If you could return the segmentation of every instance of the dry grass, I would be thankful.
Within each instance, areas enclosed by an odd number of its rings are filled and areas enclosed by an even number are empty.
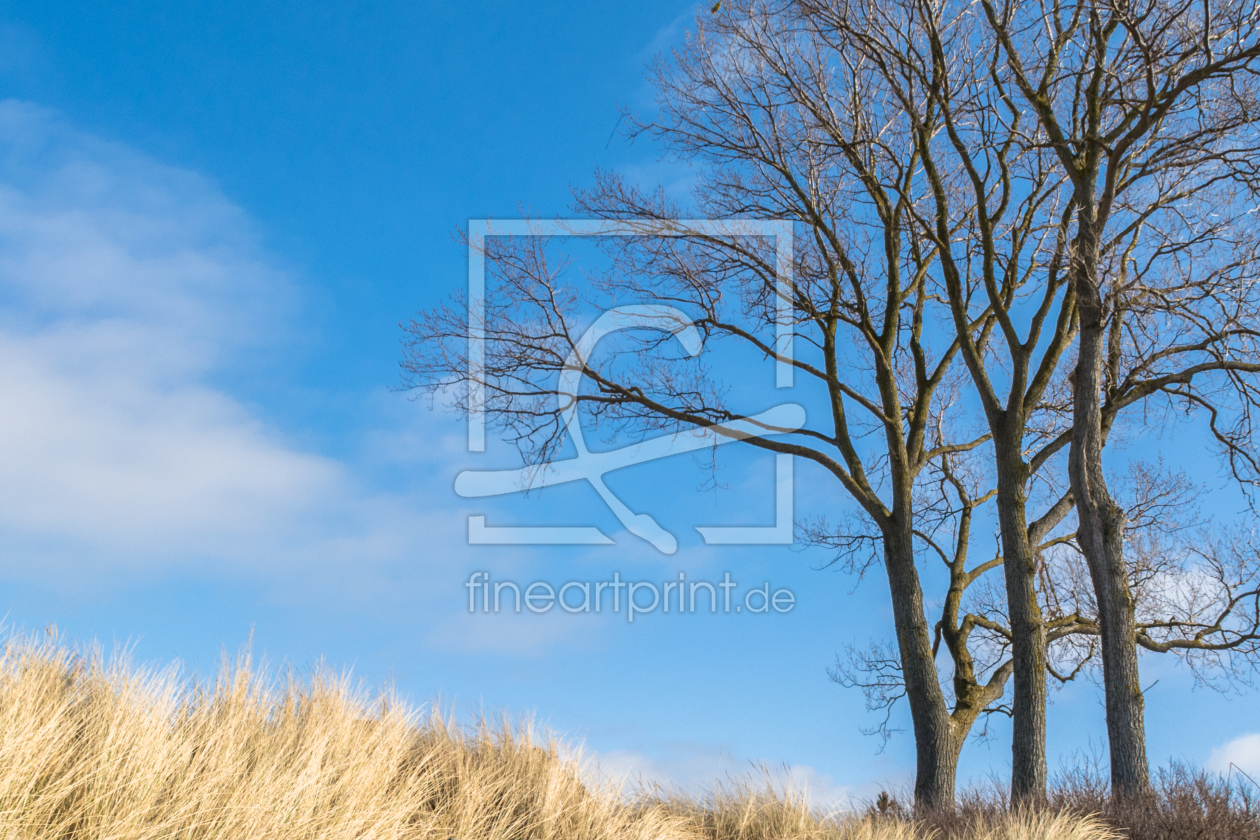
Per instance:
[[[628,809],[613,796],[594,795],[581,782],[576,763],[555,743],[524,729],[484,721],[467,731],[436,714],[424,717],[386,698],[369,699],[338,677],[319,672],[306,682],[268,683],[242,661],[224,671],[214,685],[189,688],[170,672],[155,673],[106,663],[98,653],[80,657],[52,644],[9,641],[0,660],[0,838],[55,838],[137,840],[144,838],[223,838],[227,840],[303,840],[307,838],[457,838],[589,840],[612,837],[648,840],[690,837],[679,821],[657,811]]]
[[[584,783],[578,754],[527,726],[484,720],[464,729],[437,713],[422,715],[386,696],[370,696],[353,688],[345,678],[319,670],[308,680],[269,680],[245,658],[227,667],[211,685],[191,685],[171,670],[154,672],[104,658],[99,651],[74,653],[52,640],[9,638],[0,657],[0,840],[137,840],[148,839],[285,840],[403,838],[442,840],[797,840],[926,840],[948,836],[979,840],[1108,840],[1117,836],[1094,821],[1058,814],[982,814],[947,829],[888,816],[819,813],[799,794],[752,782],[733,782],[700,799],[653,791],[627,795],[618,789]]]
[[[923,830],[934,831],[938,840],[1123,840],[1130,835],[1095,815],[1078,816],[1084,812],[1071,809],[1040,811],[1007,810],[1000,808],[988,808],[983,810],[962,810],[948,815],[936,815],[921,822]]]
[[[804,795],[791,789],[776,788],[768,776],[758,785],[749,780],[734,780],[702,799],[656,794],[643,799],[644,803],[685,819],[703,840],[913,840],[1107,840],[1122,840],[1123,836],[1095,817],[1077,817],[1073,812],[1026,813],[992,809],[961,815],[945,821],[928,819],[917,821],[904,814],[855,813],[824,814],[810,807]]]

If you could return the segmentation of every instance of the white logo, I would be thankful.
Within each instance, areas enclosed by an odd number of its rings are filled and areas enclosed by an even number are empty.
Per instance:
[[[456,479],[455,490],[462,497],[489,497],[578,481],[588,481],[626,529],[668,555],[677,551],[677,539],[647,513],[635,513],[607,487],[602,477],[613,470],[740,440],[797,431],[805,424],[805,411],[799,404],[785,403],[743,420],[683,430],[612,451],[592,452],[587,448],[578,416],[578,393],[585,364],[602,338],[621,330],[651,328],[669,332],[691,357],[702,352],[702,335],[682,311],[665,305],[621,306],[603,313],[587,331],[565,361],[557,388],[557,408],[578,455],[574,458],[514,470],[464,471]],[[479,387],[484,348],[484,237],[488,235],[639,235],[754,234],[775,236],[780,282],[787,282],[791,248],[791,224],[784,222],[678,221],[666,223],[588,222],[470,222],[470,338],[469,451],[484,451],[484,399]],[[776,453],[776,525],[768,527],[696,527],[707,544],[786,544],[792,542],[792,456]],[[484,515],[469,516],[469,541],[473,544],[612,544],[612,540],[596,528],[561,526],[486,526]],[[780,357],[790,358],[792,333],[782,294],[775,340]],[[791,387],[792,365],[779,359],[776,363],[776,386]]]

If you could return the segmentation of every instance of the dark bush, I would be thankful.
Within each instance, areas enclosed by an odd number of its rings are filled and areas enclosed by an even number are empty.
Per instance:
[[[1112,798],[1098,773],[1081,773],[1069,775],[1058,783],[1050,798],[1053,807],[1100,814],[1113,824],[1127,830],[1131,840],[1260,840],[1260,791],[1245,777],[1234,775],[1228,779],[1177,764],[1156,773],[1151,797],[1123,799]]]
[[[1123,799],[1111,797],[1107,776],[1097,764],[1088,762],[1066,772],[1051,787],[1048,804],[1050,811],[1098,816],[1133,840],[1260,840],[1260,789],[1252,780],[1236,773],[1227,778],[1179,765],[1157,771],[1150,797]],[[1007,790],[995,786],[963,793],[955,812],[917,813],[914,820],[938,833],[939,840],[952,840],[973,834],[977,826],[993,823],[997,815],[1011,808]]]

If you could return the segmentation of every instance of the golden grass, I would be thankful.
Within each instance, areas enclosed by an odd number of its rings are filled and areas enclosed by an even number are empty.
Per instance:
[[[776,787],[768,772],[758,784],[749,779],[732,780],[701,799],[659,793],[641,798],[640,802],[683,818],[703,840],[899,840],[930,840],[943,837],[939,830],[901,818],[847,813],[825,814],[811,807],[803,792]],[[951,836],[968,840],[1122,840],[1122,836],[1093,817],[1079,817],[1070,813],[1004,812],[991,811],[972,815],[960,821]]]
[[[417,838],[472,840],[750,840],[829,838],[837,840],[927,840],[933,833],[894,819],[820,814],[799,794],[749,782],[734,782],[699,800],[655,791],[630,794],[610,785],[584,783],[578,753],[527,726],[483,719],[464,729],[436,712],[424,716],[387,695],[371,696],[354,688],[347,678],[319,670],[308,680],[270,680],[245,658],[226,666],[212,685],[191,685],[173,670],[155,671],[130,666],[120,656],[107,661],[97,649],[80,655],[49,639],[9,638],[0,657],[0,840],[159,840],[270,840]],[[1013,816],[968,830],[974,840],[1109,840],[1112,835],[1086,820],[1050,815]]]

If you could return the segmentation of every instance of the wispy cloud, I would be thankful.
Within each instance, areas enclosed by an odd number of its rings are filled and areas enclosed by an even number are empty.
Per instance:
[[[719,747],[688,743],[675,743],[662,748],[660,755],[653,757],[634,751],[588,752],[583,759],[587,774],[593,779],[636,788],[662,787],[666,790],[679,790],[693,796],[700,796],[732,783],[748,782],[755,786],[767,786],[805,796],[813,806],[827,811],[846,810],[878,793],[879,785],[868,785],[859,789],[837,783],[832,776],[807,765],[770,765],[739,759]]]
[[[1207,769],[1227,775],[1233,768],[1237,768],[1256,779],[1260,779],[1260,733],[1251,733],[1236,738],[1213,749],[1206,763]]]
[[[414,499],[374,492],[357,481],[352,466],[299,445],[225,386],[236,369],[289,333],[297,311],[296,284],[284,266],[261,247],[251,221],[206,179],[77,131],[50,111],[16,101],[0,102],[0,390],[0,530],[14,554],[29,562],[11,564],[10,572],[73,582],[67,567],[88,574],[193,564],[253,573],[302,567],[355,565],[364,581],[372,564],[421,559],[441,546],[440,528]]]
[[[658,29],[651,40],[641,49],[636,58],[642,61],[646,61],[663,52],[667,52],[678,45],[687,31],[693,29],[697,16],[702,13],[705,4],[697,3],[678,15],[668,24]]]

